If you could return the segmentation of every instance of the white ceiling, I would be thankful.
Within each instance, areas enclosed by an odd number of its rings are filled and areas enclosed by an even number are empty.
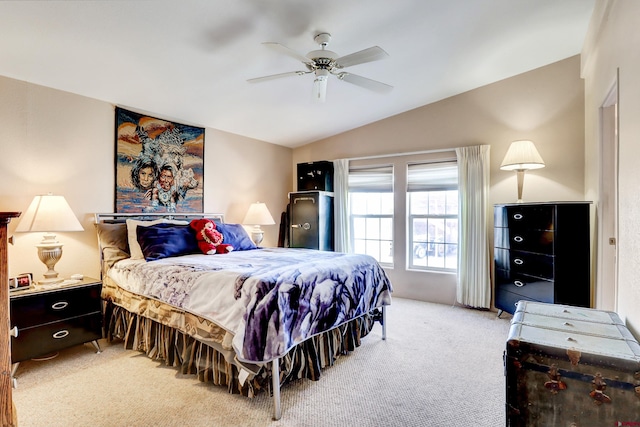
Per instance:
[[[377,121],[580,53],[595,0],[182,0],[86,1],[0,1],[0,75],[91,97],[159,117],[217,129],[281,145],[295,147]],[[390,55],[384,60],[349,67],[347,71],[394,86],[389,94],[379,94],[331,77],[325,104],[312,101],[313,74],[248,84],[247,79],[306,68],[298,61],[260,44],[266,41],[279,42],[304,55],[318,48],[313,39],[317,32],[330,32],[333,38],[328,48],[343,56],[377,44]]]

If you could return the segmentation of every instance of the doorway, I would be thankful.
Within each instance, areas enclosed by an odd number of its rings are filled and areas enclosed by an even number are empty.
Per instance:
[[[600,180],[599,199],[597,207],[598,229],[597,256],[597,272],[595,300],[596,308],[604,310],[617,311],[618,275],[617,261],[618,245],[618,78],[600,109]]]

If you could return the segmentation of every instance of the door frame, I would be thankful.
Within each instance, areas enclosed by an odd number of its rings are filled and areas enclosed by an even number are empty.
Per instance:
[[[618,206],[619,202],[618,191],[619,145],[619,69],[616,74],[615,81],[600,108],[599,115],[600,132],[599,137],[599,193],[597,209],[597,258],[595,304],[596,308],[613,311],[617,310],[618,300]]]

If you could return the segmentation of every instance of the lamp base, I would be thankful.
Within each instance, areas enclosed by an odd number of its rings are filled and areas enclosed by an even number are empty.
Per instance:
[[[256,245],[257,247],[263,241],[264,233],[264,232],[260,227],[258,224],[251,229],[251,238]]]
[[[45,277],[37,282],[39,284],[53,284],[62,282],[65,279],[58,278],[58,274],[54,268],[57,263],[61,258],[62,254],[62,244],[56,240],[55,235],[50,233],[46,233],[41,243],[36,245],[38,252],[38,256],[41,262],[47,267],[47,271],[42,275]]]

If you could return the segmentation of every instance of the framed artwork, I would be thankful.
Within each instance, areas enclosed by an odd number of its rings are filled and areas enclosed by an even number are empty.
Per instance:
[[[168,212],[203,212],[204,136],[204,128],[195,127],[144,115],[116,107],[115,112],[115,142],[116,146],[115,167],[115,213]]]

